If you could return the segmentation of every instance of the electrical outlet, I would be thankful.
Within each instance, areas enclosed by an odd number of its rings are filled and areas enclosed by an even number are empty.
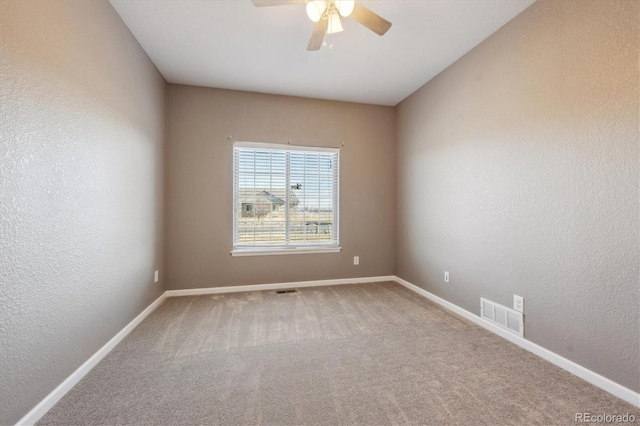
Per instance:
[[[159,281],[159,272],[157,269],[154,274],[154,279],[156,283]]]
[[[519,312],[523,313],[524,311],[524,298],[520,296],[514,295],[513,298],[513,309]]]
[[[449,273],[448,271],[444,271],[444,281],[448,283],[449,281]]]
[[[359,256],[354,256],[353,260],[353,264],[355,265],[359,265]]]

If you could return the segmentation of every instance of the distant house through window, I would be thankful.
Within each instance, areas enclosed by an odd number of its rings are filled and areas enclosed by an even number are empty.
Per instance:
[[[339,185],[339,148],[317,148],[242,142],[234,144],[234,217],[233,254],[267,254],[296,251],[339,251],[338,219]]]

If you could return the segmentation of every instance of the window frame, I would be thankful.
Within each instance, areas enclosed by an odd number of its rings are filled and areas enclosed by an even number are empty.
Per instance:
[[[235,141],[232,148],[233,200],[232,204],[233,212],[232,250],[231,256],[240,256],[279,255],[321,253],[335,253],[341,251],[340,240],[340,216],[339,212],[340,198],[340,148],[326,147],[318,147],[272,143]],[[238,179],[239,174],[236,168],[236,148],[275,150],[287,153],[304,151],[309,152],[328,152],[336,155],[337,170],[335,172],[335,204],[333,214],[333,231],[335,235],[335,240],[330,242],[312,243],[299,244],[295,245],[288,244],[268,246],[237,245],[238,223],[241,213],[238,208],[240,189]],[[291,186],[289,181],[290,169],[287,161],[287,190]],[[289,232],[289,222],[290,218],[287,207],[286,222],[287,232]]]

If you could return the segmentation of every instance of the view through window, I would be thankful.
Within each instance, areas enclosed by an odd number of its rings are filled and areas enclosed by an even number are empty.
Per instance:
[[[234,144],[234,249],[267,249],[330,247],[338,247],[338,234],[339,150],[332,148],[318,148],[242,142]]]

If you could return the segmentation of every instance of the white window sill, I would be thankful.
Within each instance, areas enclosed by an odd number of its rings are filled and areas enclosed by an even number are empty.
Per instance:
[[[243,249],[234,249],[230,254],[235,257],[240,256],[253,256],[276,255],[312,254],[333,253],[341,252],[341,247],[314,247],[312,248],[280,248],[274,249],[270,248],[258,249],[253,248]]]

